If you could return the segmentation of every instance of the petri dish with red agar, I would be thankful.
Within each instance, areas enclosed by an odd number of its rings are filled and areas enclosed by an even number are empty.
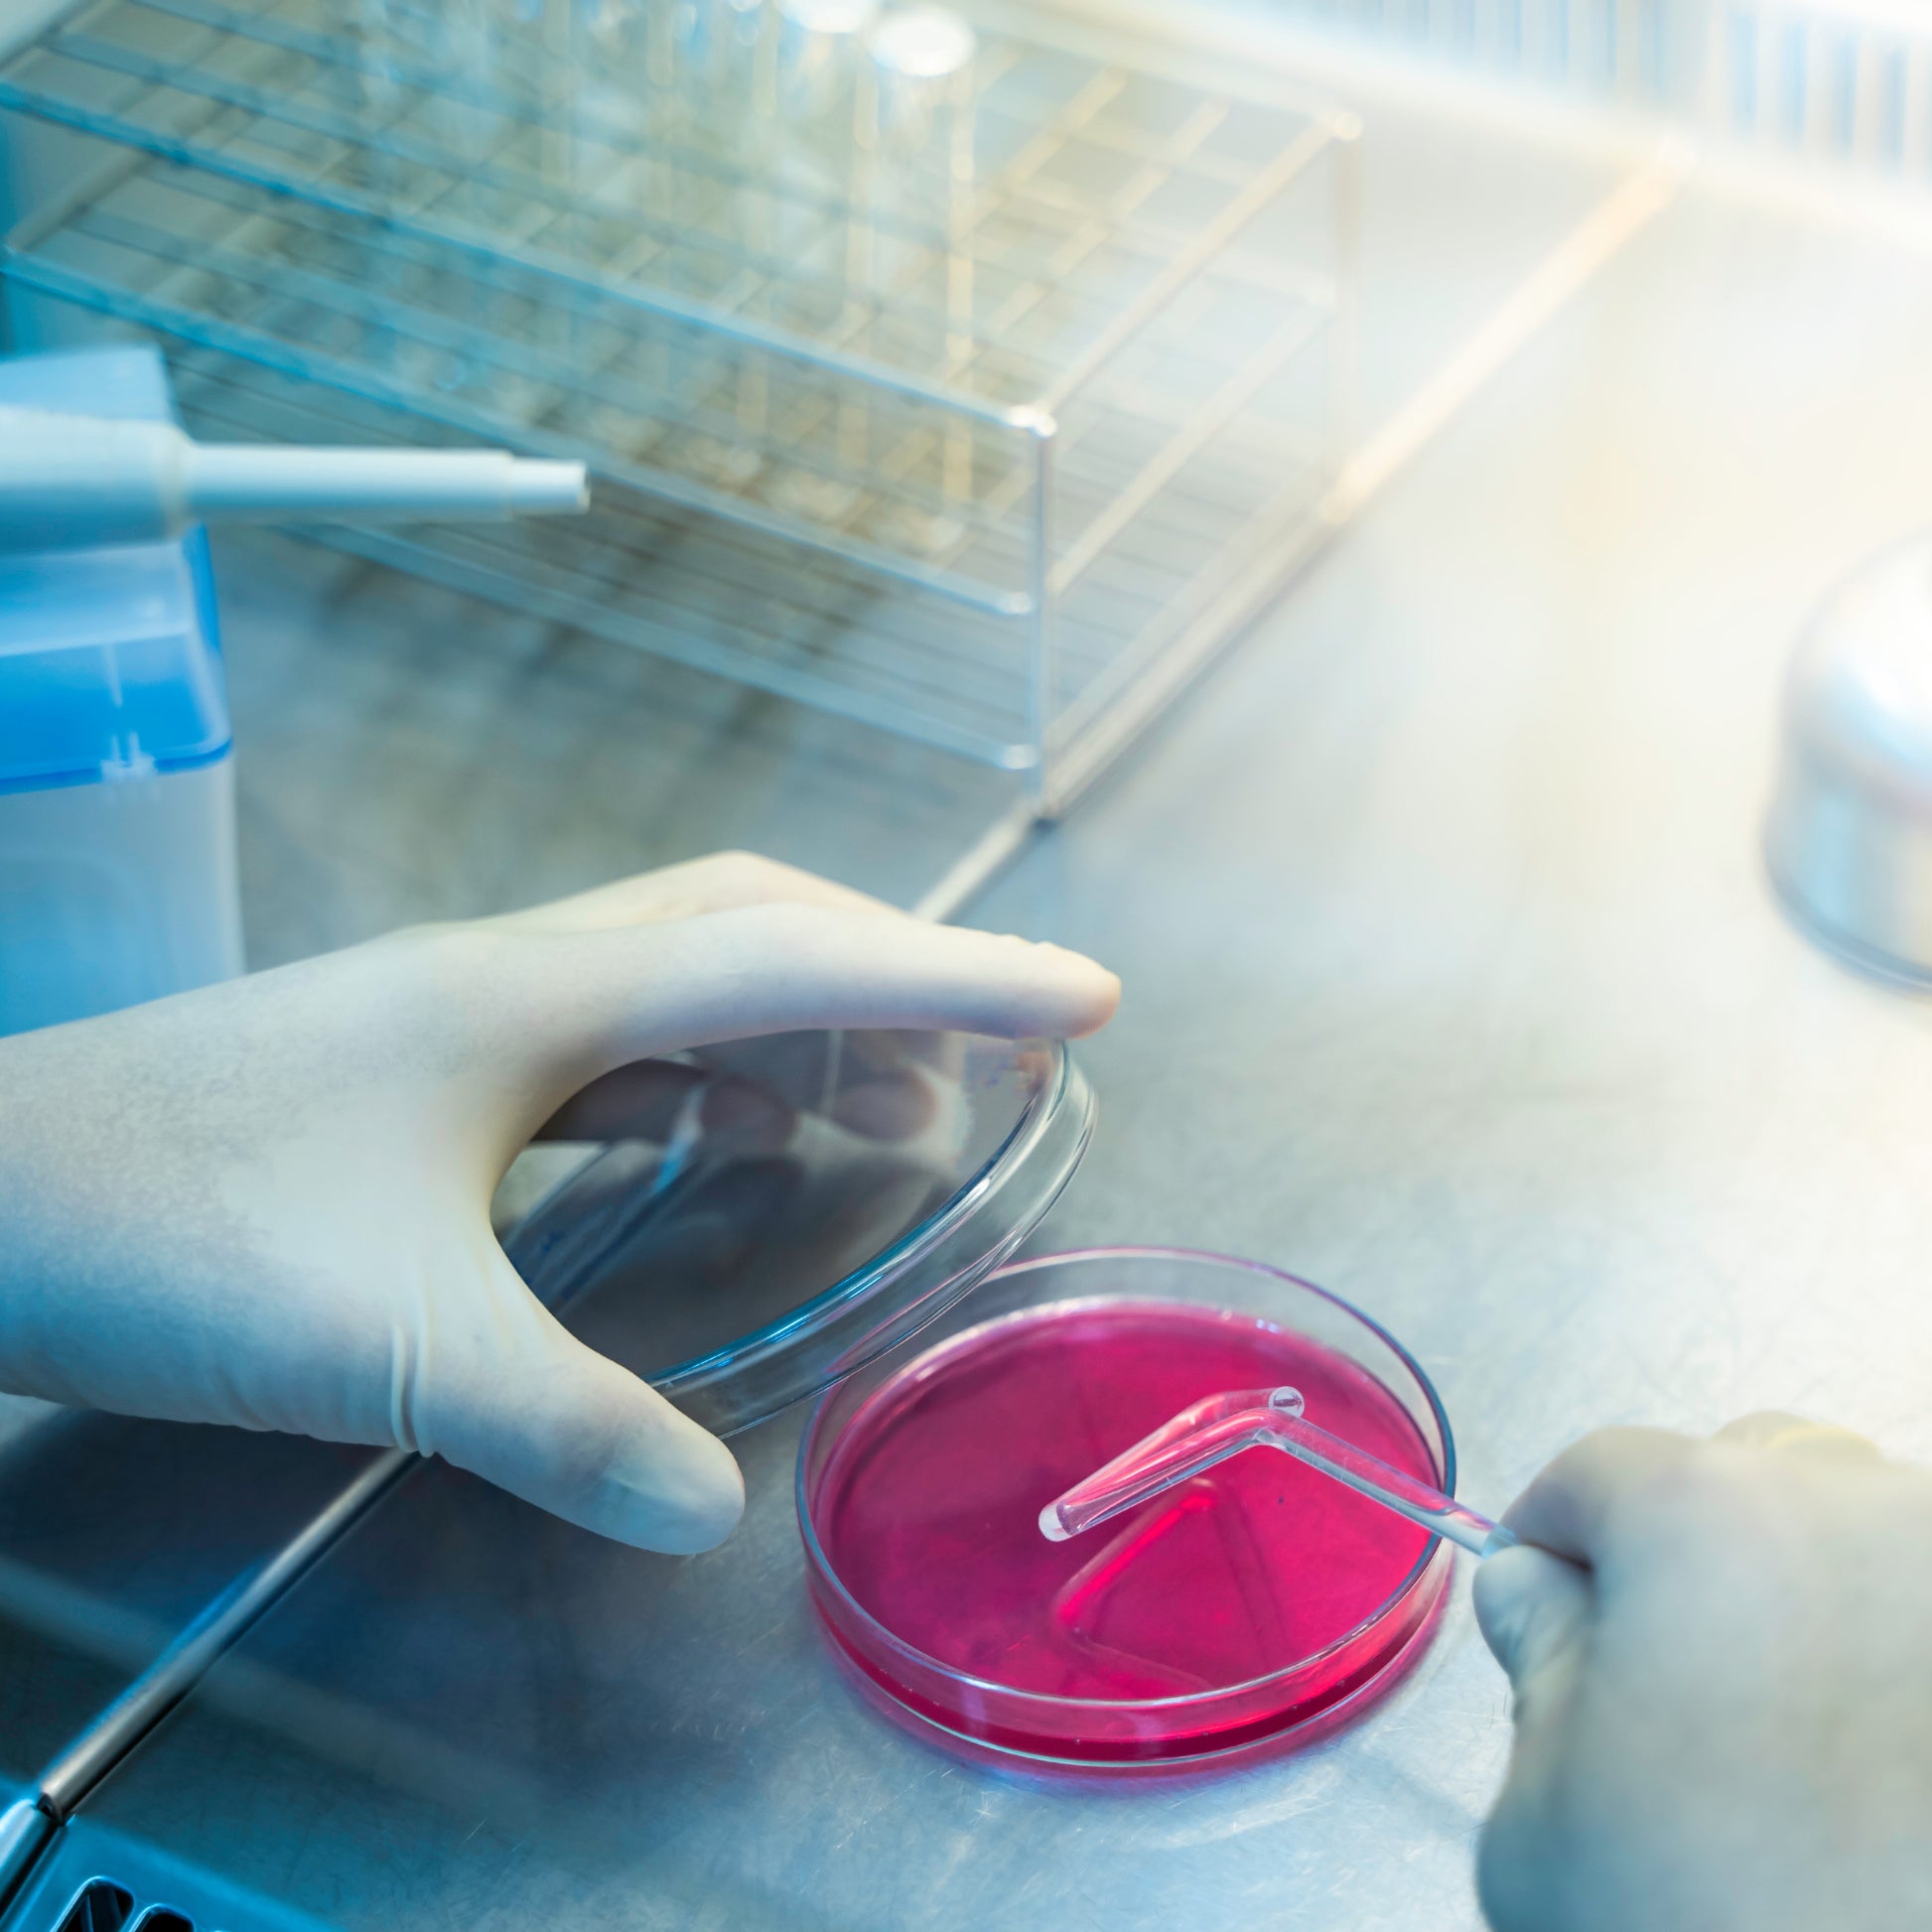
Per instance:
[[[1248,1754],[1344,1720],[1396,1680],[1427,1638],[1449,1572],[1450,1554],[1436,1538],[1294,1459],[1262,1451],[1237,1455],[1078,1538],[1053,1544],[1037,1529],[1040,1507],[1187,1406],[1220,1391],[1294,1385],[1311,1420],[1423,1479],[1453,1491],[1454,1452],[1447,1418],[1421,1367],[1372,1320],[1315,1286],[1254,1263],[1175,1250],[1117,1249],[1042,1258],[1006,1267],[926,1331],[844,1381],[819,1402],[800,1449],[798,1505],[813,1603],[836,1650],[872,1701],[915,1728],[978,1754],[1087,1769],[1172,1766]]]

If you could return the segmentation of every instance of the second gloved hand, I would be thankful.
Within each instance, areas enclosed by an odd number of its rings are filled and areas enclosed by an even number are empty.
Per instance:
[[[1932,1475],[1883,1461],[1863,1439],[1782,1415],[1736,1423],[1708,1444],[1655,1431],[1617,1430],[1591,1437],[1556,1460],[1507,1514],[1527,1545],[1488,1559],[1474,1582],[1478,1620],[1514,1687],[1516,1735],[1508,1782],[1482,1836],[1479,1876],[1483,1905],[1498,1932],[1888,1932],[1932,1923]]]
[[[670,1552],[708,1548],[731,1530],[743,1501],[732,1455],[638,1379],[570,1336],[511,1270],[487,1223],[490,1193],[520,1147],[594,1083],[654,1055],[797,1028],[959,1030],[1016,1037],[1091,1032],[1112,1014],[1118,983],[1090,961],[1048,946],[921,922],[830,883],[756,859],[733,854],[652,874],[511,917],[409,931],[299,965],[106,1017],[0,1041],[0,1389],[146,1416],[223,1423],[437,1453],[570,1520],[629,1543]]]

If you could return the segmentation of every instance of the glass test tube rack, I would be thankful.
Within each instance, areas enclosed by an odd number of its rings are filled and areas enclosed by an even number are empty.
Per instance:
[[[669,657],[1029,775],[1036,807],[1051,811],[1108,760],[1305,556],[1331,522],[1353,360],[1357,127],[1350,114],[1298,95],[1252,96],[1050,26],[834,0],[91,0],[0,69],[0,105],[109,143],[72,193],[11,236],[5,265],[16,286],[143,325],[172,340],[183,407],[203,437],[447,442],[468,437],[591,465],[593,513],[543,530],[316,532],[320,539]]]

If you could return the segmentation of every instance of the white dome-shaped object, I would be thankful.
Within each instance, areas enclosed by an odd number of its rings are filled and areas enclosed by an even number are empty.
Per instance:
[[[1932,533],[1883,552],[1852,576],[1827,600],[1800,638],[1785,689],[1778,780],[1767,831],[1767,855],[1772,881],[1790,912],[1813,937],[1851,965],[1890,981],[1932,989]]]

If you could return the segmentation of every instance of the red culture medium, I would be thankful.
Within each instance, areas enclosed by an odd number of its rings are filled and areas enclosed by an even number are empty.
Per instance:
[[[817,1486],[811,1512],[827,1565],[859,1607],[899,1642],[883,1645],[815,1581],[820,1608],[854,1660],[898,1702],[951,1729],[1013,1751],[1097,1762],[1197,1756],[1296,1727],[1373,1680],[1406,1646],[1433,1608],[1447,1564],[1419,1574],[1427,1533],[1281,1452],[1252,1449],[1082,1536],[1054,1545],[1036,1527],[1040,1507],[1181,1410],[1214,1392],[1295,1385],[1311,1420],[1432,1483],[1440,1474],[1417,1428],[1396,1398],[1360,1366],[1311,1338],[1244,1315],[1184,1304],[1124,1300],[1047,1305],[970,1330],[917,1359],[865,1402],[838,1438]]]

